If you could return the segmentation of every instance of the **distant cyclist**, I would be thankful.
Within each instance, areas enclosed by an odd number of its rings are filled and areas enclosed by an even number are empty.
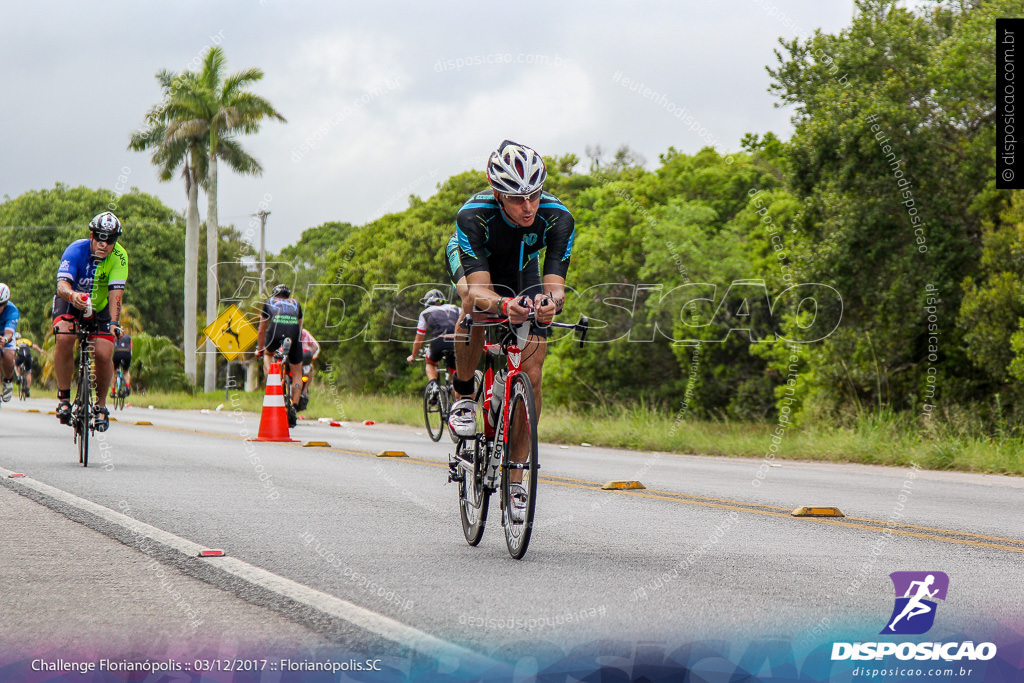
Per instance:
[[[304,379],[300,401],[296,406],[297,410],[302,411],[307,407],[309,398],[308,389],[312,380],[313,372],[312,362],[318,357],[321,350],[319,343],[315,338],[304,326],[301,331],[300,338],[302,349],[302,375]]]
[[[0,370],[2,370],[2,392],[0,398],[4,402],[9,402],[13,395],[13,379],[15,368],[15,351],[14,336],[16,332],[20,315],[17,307],[10,301],[11,295],[11,290],[6,284],[0,283],[0,327],[3,331],[2,347],[2,357],[0,357]]]
[[[410,363],[414,362],[425,340],[429,340],[425,357],[425,372],[429,381],[436,382],[439,377],[438,362],[444,357],[449,368],[455,369],[454,343],[450,336],[454,332],[459,316],[459,307],[446,303],[446,296],[439,289],[431,289],[419,302],[427,307],[419,315],[416,333],[413,343],[412,352],[406,360]]]
[[[284,284],[279,284],[273,289],[271,297],[264,303],[259,321],[256,355],[263,355],[266,374],[268,376],[274,353],[281,345],[286,337],[292,340],[287,361],[292,382],[292,406],[289,420],[295,421],[295,408],[301,400],[302,383],[301,379],[302,359],[301,333],[303,319],[302,306],[291,295],[290,288]]]
[[[74,367],[75,328],[83,322],[87,307],[91,303],[93,316],[88,323],[96,328],[89,338],[93,342],[96,380],[95,430],[102,432],[109,428],[109,412],[105,405],[113,368],[112,357],[115,338],[124,334],[119,321],[122,313],[122,299],[128,276],[128,254],[118,241],[123,232],[119,219],[110,211],[96,215],[89,224],[90,238],[75,241],[64,250],[57,276],[57,290],[53,305],[53,324],[56,337],[54,360],[58,399],[57,418],[64,424],[71,424],[70,388]]]
[[[536,315],[522,352],[522,367],[532,383],[538,419],[542,408],[542,368],[546,352],[547,325],[562,308],[565,300],[564,285],[575,235],[574,217],[558,198],[542,189],[548,173],[542,157],[529,147],[505,139],[489,157],[485,173],[491,188],[471,196],[457,213],[455,233],[446,246],[445,266],[461,300],[460,320],[477,310],[507,317],[514,326],[527,322],[531,311]],[[460,437],[471,437],[476,432],[474,373],[484,347],[484,328],[473,328],[468,344],[460,342],[455,345],[457,366],[453,387],[458,399],[453,405],[449,419],[450,431]],[[513,489],[513,517],[521,519],[525,505],[525,493],[519,485]],[[515,463],[524,461],[527,453],[521,449],[510,456]],[[510,479],[517,484],[522,481],[522,470],[514,469]]]
[[[125,332],[115,343],[113,355],[113,363],[115,372],[119,367],[124,375],[126,396],[131,394],[131,375],[129,370],[132,358],[132,337]],[[111,385],[111,398],[115,398],[116,388]]]
[[[32,354],[33,349],[41,353],[42,349],[30,340],[16,333],[15,338],[16,351],[15,354],[15,368],[19,377],[24,376],[26,381],[26,397],[30,396],[30,389],[32,382],[32,377],[34,362]]]

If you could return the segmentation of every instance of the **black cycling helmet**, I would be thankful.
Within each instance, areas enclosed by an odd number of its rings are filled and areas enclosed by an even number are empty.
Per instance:
[[[291,298],[291,293],[290,289],[287,285],[282,283],[275,286],[272,292],[272,297],[286,298]]]
[[[89,224],[89,228],[96,238],[102,241],[107,241],[112,237],[116,240],[123,233],[121,222],[113,213],[108,211],[95,216]]]
[[[432,289],[426,293],[426,294],[420,301],[421,304],[426,306],[443,304],[447,301],[444,293],[437,289]]]

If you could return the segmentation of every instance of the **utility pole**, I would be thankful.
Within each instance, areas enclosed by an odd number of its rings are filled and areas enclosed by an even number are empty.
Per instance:
[[[271,213],[265,210],[262,210],[256,214],[260,219],[261,224],[260,233],[259,262],[259,285],[260,283],[259,295],[262,296],[266,293],[265,272],[265,226],[267,217]]]

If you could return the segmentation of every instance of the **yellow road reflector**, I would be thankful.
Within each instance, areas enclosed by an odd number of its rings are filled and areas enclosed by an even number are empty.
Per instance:
[[[646,488],[640,481],[608,481],[601,488],[604,490],[615,490],[638,489],[644,489]]]
[[[37,409],[29,409],[25,412],[32,413],[38,413],[41,411]],[[55,410],[54,413],[55,415]]]
[[[408,457],[408,455],[405,451],[395,450],[385,450],[378,452],[376,457]]]
[[[837,507],[819,506],[802,506],[793,510],[791,515],[797,517],[843,517],[845,516]]]
[[[141,425],[145,426],[147,425],[151,426],[153,424],[151,421],[141,420],[140,420],[135,422],[136,425]]]
[[[46,414],[52,415],[56,415],[56,410],[52,410],[54,411],[48,411],[48,413]]]
[[[303,447],[330,447],[329,442],[324,441],[320,441],[310,440],[312,441],[307,441],[302,444]]]

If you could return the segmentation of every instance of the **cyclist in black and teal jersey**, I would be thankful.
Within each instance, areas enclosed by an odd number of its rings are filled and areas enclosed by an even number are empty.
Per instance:
[[[562,308],[565,300],[564,286],[575,234],[574,217],[560,200],[542,190],[547,174],[543,159],[531,148],[506,140],[489,156],[486,173],[490,189],[471,196],[458,212],[455,231],[446,248],[445,266],[462,302],[459,321],[474,311],[486,311],[508,317],[512,325],[526,322],[531,311],[535,311],[535,320],[522,353],[522,366],[533,386],[538,417],[541,410],[541,376],[546,350],[547,325]],[[450,414],[449,426],[454,434],[465,437],[472,436],[476,430],[473,376],[483,350],[484,328],[474,328],[468,344],[457,341],[455,348],[457,371],[452,385],[457,397]],[[513,482],[521,481],[522,470],[514,470]],[[542,268],[540,254],[543,249],[544,253]]]
[[[273,290],[271,296],[263,305],[258,326],[256,356],[264,356],[265,372],[269,377],[270,362],[273,362],[273,354],[281,345],[285,338],[291,338],[291,345],[287,360],[292,381],[292,406],[289,412],[289,420],[293,423],[296,417],[294,408],[301,403],[303,353],[301,341],[301,334],[303,319],[302,306],[291,295],[290,288],[284,284],[278,284]]]
[[[63,254],[57,276],[57,290],[53,305],[53,324],[56,337],[54,365],[58,391],[57,417],[64,424],[71,424],[70,387],[74,366],[75,328],[84,318],[89,303],[94,314],[89,322],[95,324],[95,330],[90,339],[94,341],[94,354],[96,378],[95,430],[103,432],[109,427],[108,411],[105,405],[108,389],[113,372],[112,356],[115,338],[123,334],[120,322],[122,311],[122,299],[128,276],[128,256],[124,246],[116,243],[122,234],[122,224],[112,212],[106,212],[95,216],[89,225],[91,238],[78,240],[69,245]]]

